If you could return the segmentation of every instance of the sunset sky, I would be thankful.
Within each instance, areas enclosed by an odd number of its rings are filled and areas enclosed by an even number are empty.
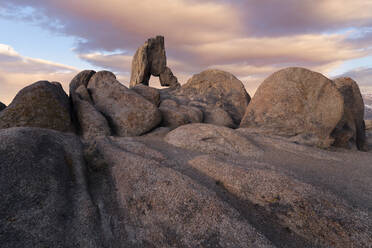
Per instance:
[[[185,83],[190,76],[207,68],[218,68],[231,72],[243,81],[248,91],[253,94],[256,87],[268,75],[281,68],[291,66],[302,66],[322,73],[332,78],[341,75],[348,75],[357,80],[363,92],[372,92],[372,0],[224,0],[206,0],[202,1],[190,0],[53,0],[0,0],[0,101],[8,104],[19,90],[25,86],[39,80],[60,81],[66,90],[71,79],[79,70],[88,69],[114,71],[122,83],[129,84],[131,58],[135,51],[148,38],[159,34],[165,36],[168,64],[181,83]]]

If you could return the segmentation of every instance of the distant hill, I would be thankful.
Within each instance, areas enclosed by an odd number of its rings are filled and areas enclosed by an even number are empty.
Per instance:
[[[365,119],[372,119],[372,94],[363,94],[363,97],[365,105]]]

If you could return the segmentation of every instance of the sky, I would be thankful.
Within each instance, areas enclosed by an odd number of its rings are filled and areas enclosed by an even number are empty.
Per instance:
[[[216,68],[231,72],[243,82],[248,92],[253,95],[258,85],[270,74],[280,69],[291,66],[302,66],[321,73],[329,77],[349,76],[357,81],[363,93],[372,93],[372,0],[206,0],[200,1],[192,0],[47,0],[0,0],[0,101],[8,105],[19,90],[35,81],[44,80],[61,82],[67,93],[69,81],[80,71],[86,69],[113,71],[117,74],[119,81],[125,85],[129,84],[132,57],[136,50],[140,46],[149,38],[158,35],[164,35],[168,64],[181,83],[185,83],[192,75],[209,68]],[[150,83],[154,86],[160,85],[155,77]]]

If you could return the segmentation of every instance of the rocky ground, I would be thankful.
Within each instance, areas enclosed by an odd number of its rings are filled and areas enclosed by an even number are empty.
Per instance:
[[[136,53],[133,63],[131,89],[122,85],[111,72],[82,71],[71,81],[69,97],[57,82],[38,82],[23,89],[9,106],[0,108],[0,191],[2,198],[0,209],[0,247],[167,247],[370,247],[372,240],[372,127],[370,121],[363,121],[363,100],[356,82],[349,78],[343,78],[332,81],[317,73],[301,68],[290,68],[279,71],[264,81],[252,99],[245,90],[242,83],[230,73],[217,70],[208,70],[194,76],[182,87],[167,66],[162,36],[146,42]],[[171,87],[159,90],[147,86],[150,75],[162,77],[162,83]]]

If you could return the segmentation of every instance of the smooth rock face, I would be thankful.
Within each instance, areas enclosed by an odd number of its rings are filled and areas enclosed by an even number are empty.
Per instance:
[[[133,58],[132,63],[131,76],[130,83],[130,87],[133,87],[139,84],[141,84],[148,85],[151,74],[150,71],[150,64],[149,64],[147,52],[148,48],[148,44],[146,42],[145,45],[141,46],[136,52]]]
[[[110,72],[102,71],[93,75],[88,84],[88,90],[90,93],[96,109],[104,115],[107,119],[114,135],[123,136],[135,136],[140,135],[156,127],[161,122],[161,114],[157,107],[140,95],[129,89],[117,81],[115,75]]]
[[[94,137],[101,136],[107,136],[111,134],[111,131],[108,123],[105,117],[95,108],[89,92],[86,87],[90,79],[95,73],[94,71],[90,71],[86,70],[81,72],[76,76],[73,79],[70,84],[70,99],[72,102],[74,117],[76,119],[77,125],[79,128],[79,132],[84,139],[90,139]]]
[[[289,137],[297,136],[299,142],[322,147],[328,147],[334,142],[330,135],[343,116],[344,112],[344,103],[343,98],[333,82],[320,74],[303,68],[288,68],[279,71],[271,75],[260,85],[251,101],[241,122],[240,127],[256,127],[265,130],[267,133]]]
[[[52,129],[64,132],[74,132],[75,129],[72,123],[68,98],[62,87],[59,83],[51,83],[47,81],[40,81],[22,89],[15,97],[10,105],[0,113],[0,128],[19,127],[38,127]]]
[[[99,136],[107,136],[111,135],[111,131],[108,123],[105,117],[89,102],[82,99],[76,99],[74,102],[74,107],[77,118],[83,138],[88,139]]]
[[[179,127],[166,135],[165,141],[175,146],[187,149],[213,154],[219,154],[225,156],[233,155],[252,156],[260,156],[263,151],[248,140],[249,139],[243,137],[237,132],[229,128],[207,124],[190,124]]]
[[[203,112],[199,109],[195,107],[190,106],[180,105],[176,102],[172,100],[168,99],[161,102],[159,109],[162,114],[162,121],[161,126],[173,128],[179,127],[179,126],[191,123],[199,123],[203,121]]]
[[[337,88],[342,95],[344,100],[344,115],[342,119],[333,132],[331,136],[335,137],[335,141],[334,145],[347,148],[351,145],[356,146],[360,150],[365,150],[365,135],[364,112],[364,104],[363,99],[358,86],[356,82],[350,78],[338,78],[334,80]]]
[[[146,99],[151,102],[156,106],[158,106],[160,103],[160,94],[158,90],[158,89],[141,84],[139,84],[135,86],[130,89],[133,90],[137,93],[142,96]]]
[[[45,247],[104,247],[102,235],[103,231],[97,224],[100,218],[88,192],[86,177],[86,170],[82,154],[82,146],[78,137],[71,134],[65,134],[52,130],[36,128],[23,128],[0,129],[0,192],[1,196],[0,213],[0,243],[2,248]]]
[[[147,44],[148,48],[147,49],[148,56],[148,60],[150,64],[150,71],[151,75],[156,76],[160,76],[161,73],[165,71],[166,67],[166,56],[164,42],[164,37],[162,36],[156,36],[156,38],[152,38],[148,39]]]
[[[0,111],[4,110],[6,107],[6,105],[1,102],[0,103]]]
[[[88,83],[90,79],[96,72],[92,70],[85,70],[83,71],[82,71],[75,76],[70,83],[69,88],[69,95],[71,99],[75,98],[75,92],[82,84],[86,88]]]
[[[240,122],[250,101],[250,97],[246,91],[242,82],[230,73],[218,70],[207,70],[193,76],[187,83],[182,86],[178,94],[185,95],[194,101],[199,101],[215,106],[219,107],[226,111],[231,117],[237,126]]]

